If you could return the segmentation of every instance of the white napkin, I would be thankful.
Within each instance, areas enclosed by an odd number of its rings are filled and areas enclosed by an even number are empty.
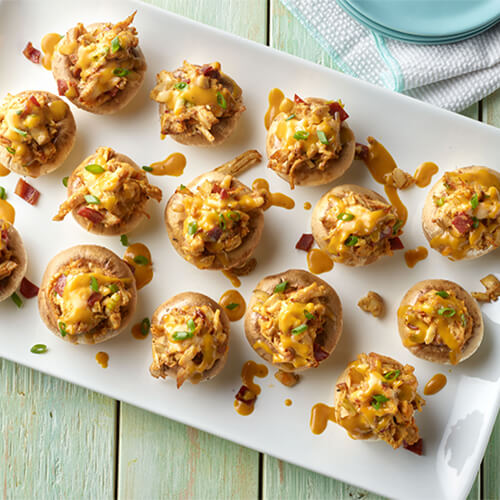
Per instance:
[[[397,41],[380,35],[364,27],[350,16],[333,0],[280,0],[288,8],[313,35],[322,46],[333,58],[342,71],[356,77],[406,94],[447,109],[459,111],[487,96],[500,87],[500,23],[478,36],[461,42],[441,45],[418,45]]]

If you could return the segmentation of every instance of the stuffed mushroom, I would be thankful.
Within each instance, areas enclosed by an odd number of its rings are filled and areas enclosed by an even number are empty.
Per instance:
[[[418,382],[414,374],[414,367],[407,365],[403,365],[394,359],[374,353],[362,354],[348,365],[337,381],[335,392],[334,417],[335,422],[344,428],[352,439],[371,440],[384,440],[394,448],[413,446],[420,440],[419,431],[414,418],[415,410],[420,411],[425,402],[417,393]]]
[[[111,339],[120,333],[129,323],[135,310],[137,297],[134,276],[128,265],[113,252],[103,247],[94,245],[77,245],[58,254],[49,262],[43,277],[38,298],[39,313],[46,326],[57,336],[66,341],[78,344],[95,344]]]
[[[57,82],[59,95],[63,95],[79,108],[98,114],[109,114],[114,113],[125,107],[137,93],[143,82],[147,66],[140,47],[136,29],[131,26],[135,12],[123,21],[116,24],[108,23],[95,23],[86,27],[80,23],[75,27],[70,29],[55,47],[51,63],[53,75]]]
[[[0,219],[0,301],[4,300],[13,294],[20,284],[26,272],[27,264],[27,256],[25,248],[21,238],[16,229],[8,222]]]
[[[472,259],[482,256],[500,246],[500,173],[485,167],[477,166],[470,166],[447,172],[432,188],[427,195],[422,216],[422,225],[424,233],[431,247],[452,260]]]
[[[183,292],[172,297],[157,308],[153,315],[151,326],[153,361],[150,368],[151,374],[157,378],[172,377],[176,379],[178,389],[187,380],[194,384],[213,378],[222,370],[226,361],[229,345],[230,323],[226,314],[222,307],[210,298],[202,294],[193,292]]]
[[[149,198],[160,202],[162,198],[162,193],[160,189],[149,184],[146,174],[136,163],[126,156],[106,147],[99,147],[96,152],[85,160],[76,168],[68,179],[67,192],[68,198],[61,205],[57,214],[52,220],[61,221],[70,211],[78,223],[85,229],[91,233],[107,235],[118,235],[126,233],[137,227],[144,217],[149,217],[145,208]]]
[[[319,247],[327,252],[334,261],[352,266],[360,266],[369,264],[386,255],[392,255],[394,249],[403,248],[400,239],[402,223],[398,218],[395,208],[376,192],[360,186],[352,185],[341,185],[333,188],[324,195],[315,206],[312,216],[312,232],[315,240]]]
[[[337,344],[342,332],[343,322],[341,302],[335,290],[324,281],[304,270],[287,270],[289,271],[266,277],[259,282],[254,291],[250,300],[245,317],[245,331],[248,342],[262,358],[286,372],[294,372],[316,367],[330,356]]]
[[[233,133],[241,114],[245,109],[242,100],[242,91],[233,79],[221,71],[220,63],[205,64],[201,66],[192,64],[185,61],[181,67],[172,72],[162,71],[157,75],[157,83],[150,95],[152,99],[159,103],[162,136],[168,135],[178,142],[186,145],[205,146],[214,146],[223,142]]]
[[[480,309],[475,299],[459,285],[450,281],[438,279],[422,280],[413,286],[404,296],[398,310],[398,323],[399,333],[404,346],[417,357],[430,361],[445,364],[456,364],[468,358],[478,349],[483,337],[483,322]]]
[[[355,139],[353,133],[345,121],[348,116],[340,102],[333,102],[318,98],[310,98],[302,99],[295,94],[295,100],[284,99],[280,106],[280,111],[271,123],[267,135],[266,147],[269,160],[268,167],[277,172],[279,176],[288,181],[293,190],[295,185],[304,186],[313,186],[326,184],[342,176],[353,163],[355,151]]]
[[[25,91],[15,95],[8,94],[0,106],[0,163],[12,171],[24,176],[37,177],[51,172],[58,168],[66,159],[74,145],[76,133],[76,125],[72,114],[67,104],[58,97],[48,92],[42,91]]]
[[[267,199],[261,191],[253,191],[231,175],[215,171],[211,171],[196,178],[186,186],[181,185],[168,201],[165,211],[165,222],[169,237],[176,251],[189,262],[203,269],[228,269],[240,267],[247,262],[260,240],[262,233],[264,221],[263,209]]]

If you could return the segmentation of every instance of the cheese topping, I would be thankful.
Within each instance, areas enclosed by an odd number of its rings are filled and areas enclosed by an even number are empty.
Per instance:
[[[326,294],[326,288],[314,281],[311,285],[298,289],[287,285],[283,292],[276,292],[269,294],[259,290],[255,292],[258,300],[253,310],[258,316],[258,325],[261,338],[252,345],[256,350],[261,349],[272,356],[273,363],[284,363],[289,364],[295,368],[319,366],[316,357],[317,348],[321,349],[321,342],[326,320],[333,317],[332,313],[321,300]]]
[[[406,347],[424,345],[446,346],[449,350],[450,362],[455,365],[458,361],[458,356],[472,335],[473,320],[467,309],[464,301],[458,298],[453,291],[434,289],[420,295],[414,304],[401,306],[397,314],[402,318],[406,327],[403,342]]]
[[[435,207],[434,221],[443,230],[430,241],[431,246],[455,261],[463,258],[471,251],[478,251],[500,246],[500,179],[485,168],[476,168],[472,171],[466,169],[455,172],[449,172],[444,175],[442,188],[434,194],[433,200]]]
[[[161,319],[159,324],[153,324],[151,328],[153,339],[153,362],[150,369],[153,376],[158,377],[165,377],[169,369],[176,370],[177,387],[180,387],[188,379],[195,383],[199,382],[203,374],[214,366],[216,361],[224,356],[228,347],[228,337],[220,318],[220,310],[216,308],[215,313],[207,304],[200,307],[190,306],[170,309]]]
[[[360,354],[357,359],[348,365],[346,377],[344,382],[337,384],[334,413],[336,422],[347,430],[350,437],[354,439],[368,439],[374,436],[384,440],[395,449],[405,443],[409,445],[416,443],[419,439],[418,429],[413,416],[415,410],[420,411],[425,402],[416,392],[418,383],[413,373],[414,368],[408,365],[403,365],[392,359],[373,353],[367,354]]]
[[[9,245],[9,237],[8,230],[10,225],[7,221],[0,220],[0,287],[3,280],[11,276],[12,272],[16,269],[18,265],[16,257],[13,252]]]
[[[41,92],[35,92],[31,94],[12,95],[8,94],[0,107],[0,143],[15,160],[29,166],[34,163],[43,164],[51,161],[57,152],[55,143],[61,128],[61,121],[66,117],[68,110],[66,103],[59,99],[54,100]]]

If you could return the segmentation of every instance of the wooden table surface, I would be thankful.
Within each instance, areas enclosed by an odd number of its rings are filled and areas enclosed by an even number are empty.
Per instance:
[[[283,462],[191,428],[4,360],[0,360],[0,486],[4,498],[36,499],[71,498],[106,499],[117,497],[123,499],[276,499],[377,498],[370,493]],[[168,10],[333,68],[331,59],[301,25],[277,0],[150,0]],[[500,420],[498,420],[469,499],[500,499]],[[500,127],[500,91],[465,111],[468,116]]]

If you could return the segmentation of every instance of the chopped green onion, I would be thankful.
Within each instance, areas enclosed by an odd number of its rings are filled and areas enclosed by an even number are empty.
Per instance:
[[[101,165],[97,164],[90,164],[86,166],[85,165],[85,170],[86,170],[91,173],[96,174],[100,174],[104,172],[105,170]]]
[[[285,291],[288,285],[288,281],[283,281],[276,285],[274,289],[274,293],[281,293]]]
[[[110,288],[111,293],[116,293],[118,291],[118,287],[115,283],[109,285],[109,290]]]
[[[309,137],[310,133],[308,131],[300,130],[296,132],[295,133],[293,137],[297,140],[305,140]]]
[[[117,51],[121,49],[121,46],[120,41],[118,36],[117,36],[112,40],[111,45],[111,54],[113,54],[117,52]]]
[[[152,172],[153,170],[154,169],[150,166],[142,166],[142,169],[147,172]]]
[[[141,265],[147,265],[149,264],[149,260],[144,256],[140,255],[133,257],[133,260],[136,264]]]
[[[479,227],[480,221],[478,218],[474,217],[472,217],[473,221],[473,224],[472,225],[474,229],[477,229]]]
[[[329,141],[324,131],[318,130],[317,131],[317,136],[321,143],[325,145],[329,145]]]
[[[6,191],[4,187],[0,186],[0,199],[5,200],[7,198]]]
[[[449,293],[443,290],[441,291],[436,291],[435,294],[443,298],[449,298]]]
[[[220,213],[219,216],[219,225],[222,230],[225,230],[226,228],[226,223],[225,219],[224,214]]]
[[[388,401],[388,399],[386,396],[379,394],[377,394],[373,396],[373,400],[371,403],[372,406],[377,410],[379,410],[382,403],[384,403]]]
[[[186,186],[182,184],[180,186],[181,191],[182,190],[186,189]]]
[[[10,147],[7,146],[6,149],[10,154],[15,155],[15,151],[16,152],[14,148]]]
[[[22,130],[15,127],[13,127],[13,130],[19,134],[20,135],[24,137],[28,136],[27,135],[27,132]]]
[[[90,287],[94,293],[99,291],[99,284],[97,280],[94,276],[91,276],[90,281]]]
[[[84,196],[85,200],[88,204],[100,204],[100,199],[93,195],[89,194]]]
[[[304,314],[306,318],[306,319],[311,320],[315,319],[315,316],[313,314],[306,310],[304,310]]]
[[[196,222],[192,222],[188,224],[188,233],[189,235],[193,235],[197,232],[198,228],[197,224]]]
[[[127,76],[130,72],[128,69],[120,68],[116,68],[113,70],[113,74],[119,76],[119,77],[123,77]]]
[[[20,308],[22,307],[23,303],[22,299],[20,298],[18,294],[14,292],[11,296],[11,298],[17,307]]]
[[[391,370],[383,375],[384,379],[389,380],[387,381],[392,381],[399,377],[399,376],[401,373],[401,371],[399,370]]]
[[[124,234],[120,236],[120,241],[123,246],[127,247],[129,246],[129,242],[128,237],[126,234]]]
[[[174,341],[186,340],[186,339],[194,337],[192,332],[180,331],[179,332],[175,332],[172,337]]]
[[[288,116],[285,120],[286,121],[288,121],[294,118],[295,118],[296,115],[293,112],[292,114]]]
[[[355,217],[353,214],[349,213],[341,212],[343,213],[338,214],[337,217],[338,220],[346,221],[350,221],[354,219]]]
[[[182,90],[186,88],[188,84],[185,82],[182,81],[175,84],[174,87],[179,90]]]
[[[63,337],[67,335],[69,333],[66,330],[66,323],[64,322],[59,322],[58,324],[59,330],[61,334]]]
[[[36,344],[31,347],[30,352],[37,354],[42,354],[48,351],[46,344]]]
[[[358,237],[353,235],[351,235],[344,241],[345,246],[351,247],[356,245],[358,242]]]
[[[403,225],[403,221],[398,219],[394,225],[392,234],[395,235],[397,234],[399,230]]]
[[[300,334],[307,330],[308,326],[306,324],[302,324],[297,327],[292,329],[291,332],[292,335],[295,335]]]
[[[233,310],[240,306],[239,305],[238,303],[231,303],[225,306],[227,309],[232,310]]]
[[[473,209],[476,209],[479,203],[478,196],[476,192],[472,197],[470,202]]]
[[[63,184],[66,188],[68,185],[68,181],[69,177],[67,176],[63,178],[62,181]]]
[[[151,324],[149,318],[145,317],[141,322],[140,326],[140,330],[142,335],[145,336],[147,335],[150,329]]]
[[[467,325],[467,321],[466,317],[464,313],[462,313],[460,317],[461,319],[462,326],[465,328]]]
[[[434,200],[436,206],[443,206],[444,204],[444,198],[440,197],[442,198],[438,198]]]
[[[240,214],[238,212],[230,211],[227,215],[228,218],[235,222],[238,222],[241,218]]]
[[[23,109],[18,110],[16,111],[16,115],[21,115],[23,113]]]
[[[193,319],[189,319],[187,322],[188,331],[191,333],[193,333],[195,331],[196,327],[196,325]]]
[[[452,308],[446,307],[440,307],[437,312],[438,312],[438,314],[446,317],[449,318],[453,317],[456,313],[456,310]]]
[[[221,92],[217,92],[217,101],[218,105],[224,109],[227,109],[227,103],[224,97]]]

